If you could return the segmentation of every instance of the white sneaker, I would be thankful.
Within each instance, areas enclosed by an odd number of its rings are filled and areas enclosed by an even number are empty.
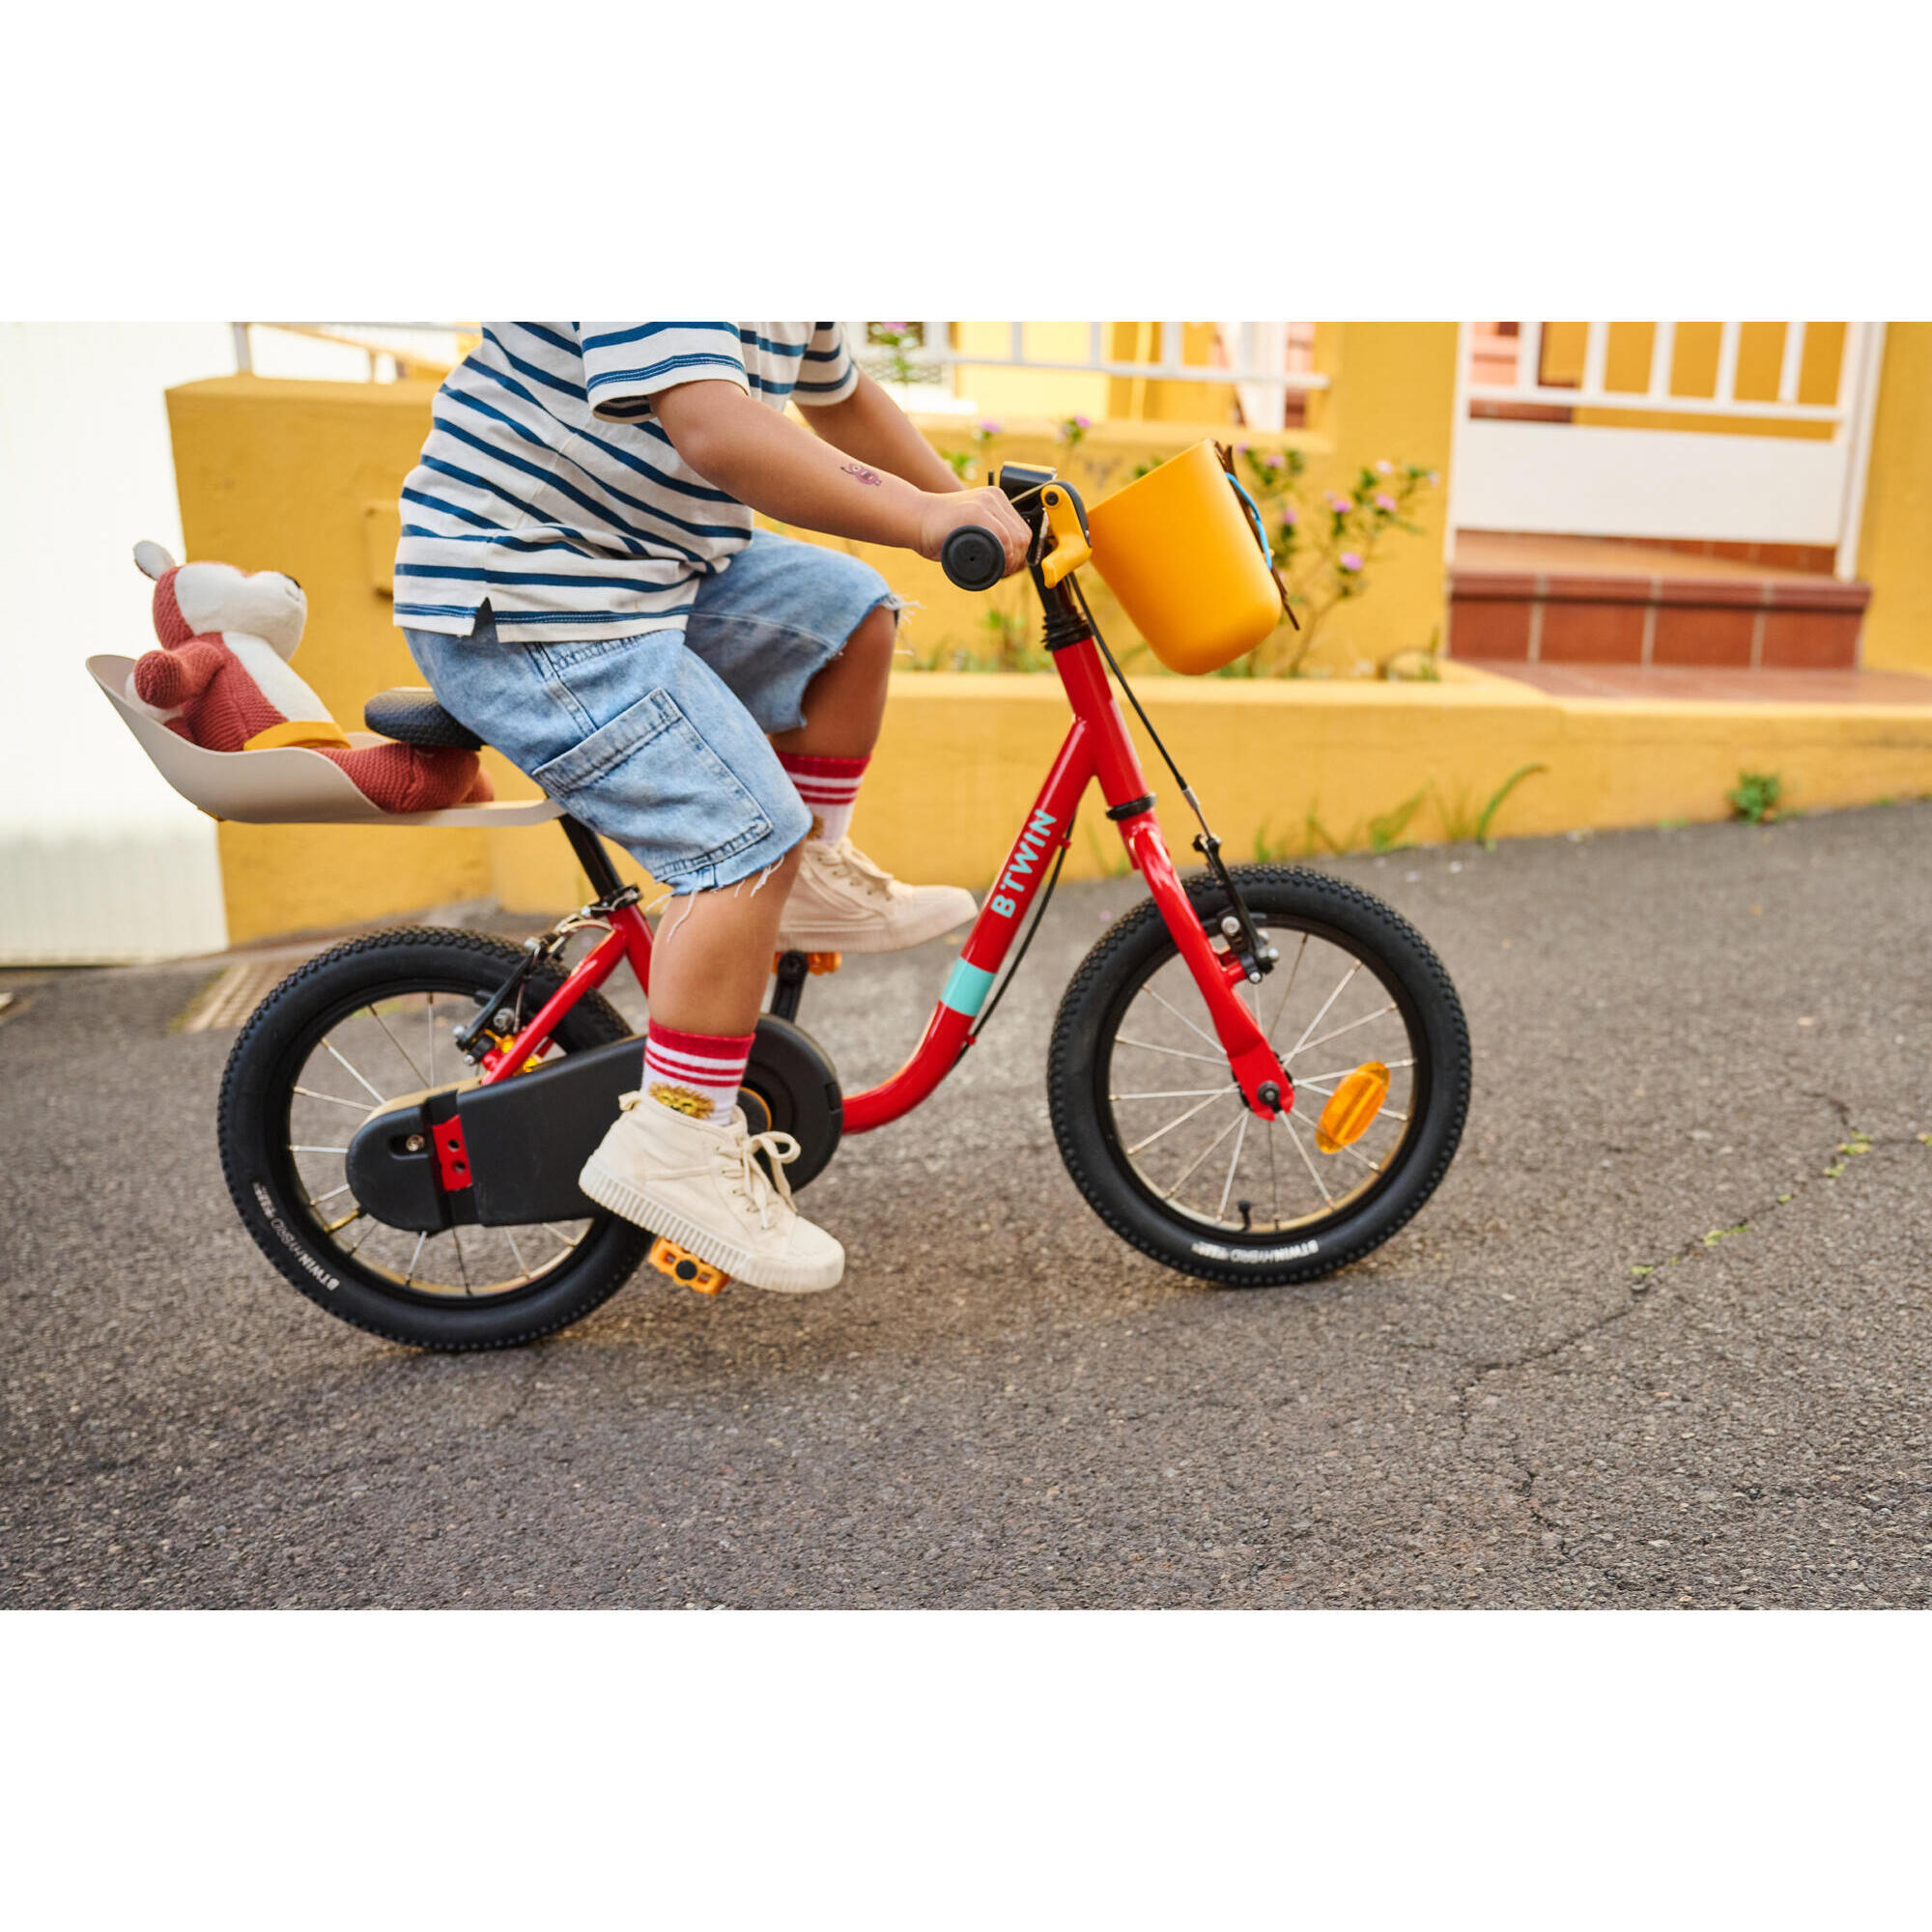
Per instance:
[[[782,915],[778,942],[781,951],[884,952],[919,945],[974,919],[979,908],[972,895],[963,889],[947,886],[911,887],[897,881],[861,853],[847,837],[835,842],[809,838]]]
[[[781,1293],[810,1293],[834,1288],[842,1276],[844,1255],[838,1240],[802,1216],[793,1205],[782,1166],[801,1151],[794,1137],[781,1132],[749,1133],[743,1110],[734,1108],[727,1121],[697,1121],[637,1092],[621,1097],[622,1112],[580,1174],[579,1184],[593,1201],[751,1285]],[[769,1172],[757,1155],[769,1156]]]

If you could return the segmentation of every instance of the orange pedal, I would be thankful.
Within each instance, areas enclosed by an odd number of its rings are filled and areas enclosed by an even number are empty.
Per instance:
[[[650,1265],[701,1294],[717,1295],[730,1279],[724,1271],[695,1256],[669,1239],[660,1236],[653,1242],[647,1257]]]
[[[804,954],[810,973],[814,976],[836,972],[842,967],[842,952],[814,952]],[[772,970],[776,974],[783,953],[774,953]]]

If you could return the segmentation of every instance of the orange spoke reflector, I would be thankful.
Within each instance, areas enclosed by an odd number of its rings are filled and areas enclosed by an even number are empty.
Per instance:
[[[1389,1067],[1377,1060],[1361,1065],[1343,1079],[1323,1108],[1316,1127],[1317,1150],[1325,1154],[1334,1154],[1360,1138],[1372,1123],[1386,1099],[1390,1083]]]

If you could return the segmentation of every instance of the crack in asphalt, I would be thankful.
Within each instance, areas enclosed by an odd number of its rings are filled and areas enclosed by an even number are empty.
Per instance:
[[[1660,1264],[1641,1264],[1642,1276],[1627,1290],[1627,1301],[1543,1346],[1511,1357],[1473,1361],[1456,1403],[1459,1454],[1474,1464],[1484,1461],[1470,1450],[1469,1434],[1475,1419],[1474,1403],[1485,1381],[1492,1376],[1539,1367],[1589,1338],[1620,1324],[1652,1300],[1654,1292],[1648,1277],[1705,1253],[1724,1240],[1746,1233],[1795,1203],[1812,1186],[1833,1185],[1852,1160],[1881,1150],[1932,1149],[1932,1136],[1921,1134],[1872,1137],[1850,1127],[1851,1106],[1827,1094],[1808,1094],[1835,1108],[1848,1138],[1833,1145],[1837,1159],[1817,1175],[1801,1177],[1793,1188],[1729,1225],[1690,1238]],[[1556,1537],[1555,1555],[1567,1559],[1574,1540],[1564,1522],[1548,1515],[1536,1500],[1535,1486],[1542,1473],[1522,1457],[1520,1432],[1505,1431],[1501,1435],[1502,1460],[1514,1465],[1515,1475],[1504,1478],[1533,1522]],[[1637,1591],[1641,1586],[1622,1577],[1606,1563],[1599,1564],[1603,1576],[1621,1591]]]

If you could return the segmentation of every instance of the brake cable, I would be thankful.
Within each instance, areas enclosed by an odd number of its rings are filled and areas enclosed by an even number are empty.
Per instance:
[[[1129,701],[1201,827],[1192,842],[1232,906],[1241,946],[1240,962],[1251,983],[1255,983],[1274,966],[1273,949],[1264,946],[1244,899],[1220,855],[1220,841],[1209,827],[1199,800],[1184,778],[1110,649],[1087,601],[1076,571],[1067,580],[1088,627],[1120,688]],[[1223,936],[1232,940],[1236,935],[1227,931],[1224,920]]]

